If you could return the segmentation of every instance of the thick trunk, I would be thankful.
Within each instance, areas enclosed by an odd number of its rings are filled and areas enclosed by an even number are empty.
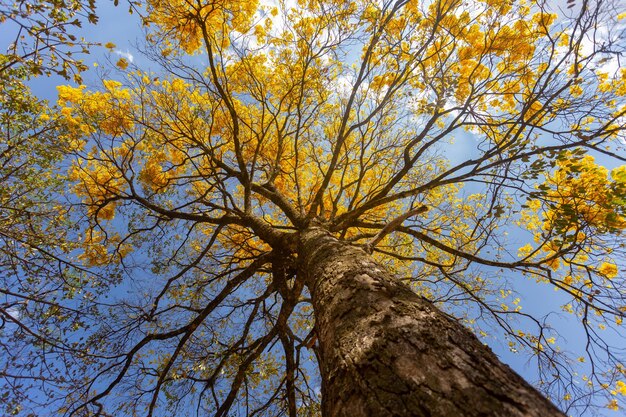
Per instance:
[[[322,408],[324,417],[394,416],[455,417],[473,416],[532,417],[565,417],[559,410],[512,370],[504,364],[468,330],[442,313],[429,302],[392,277],[363,250],[338,241],[321,228],[313,227],[302,233],[300,250],[301,270],[312,294],[321,361],[322,389]]]

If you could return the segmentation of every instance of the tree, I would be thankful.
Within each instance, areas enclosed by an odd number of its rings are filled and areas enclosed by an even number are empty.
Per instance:
[[[591,406],[618,408],[626,393],[622,321],[626,313],[623,230],[626,226],[626,166],[609,170],[595,161],[623,162],[626,71],[618,65],[624,46],[617,6],[591,1],[557,15],[547,3],[443,0],[422,4],[412,1],[300,1],[293,7],[285,2],[270,5],[240,0],[206,2],[150,0],[145,4],[146,54],[161,69],[155,73],[118,62],[118,78],[104,80],[100,89],[59,85],[56,135],[65,145],[68,197],[74,204],[70,217],[80,226],[55,280],[64,284],[43,292],[10,314],[3,308],[4,396],[30,413],[43,407],[71,415],[399,415],[502,415],[561,416],[560,411],[499,360],[476,336],[504,335],[512,350],[524,350],[537,359],[540,388],[566,412],[584,412]],[[557,346],[558,329],[551,328],[551,317],[524,311],[514,293],[535,286],[555,287],[554,310],[572,314],[584,333],[583,352],[572,356]],[[18,285],[21,294],[33,289]]]
[[[0,9],[0,23],[5,29],[2,47],[7,49],[0,54],[0,82],[14,76],[16,70],[30,77],[43,75],[48,76],[55,75],[67,79],[73,78],[77,83],[82,81],[81,73],[87,69],[82,58],[90,52],[90,48],[98,44],[89,41],[76,33],[85,23],[94,24],[98,22],[95,0],[82,1],[74,0],[65,1],[51,0],[17,0],[10,3],[3,3]],[[137,9],[138,3],[128,0],[130,14]],[[114,5],[118,6],[118,0],[114,0]]]
[[[30,373],[21,366],[29,360],[28,356],[21,356],[22,344],[34,341],[39,344],[52,341],[41,315],[45,311],[64,310],[79,318],[80,310],[58,301],[59,295],[66,296],[74,291],[74,277],[69,272],[71,264],[67,254],[76,249],[77,244],[72,235],[73,226],[69,219],[70,207],[58,198],[66,183],[60,174],[67,145],[57,134],[58,125],[46,100],[36,96],[31,92],[30,81],[39,76],[79,81],[86,68],[81,59],[94,44],[75,34],[83,23],[96,23],[95,2],[23,1],[3,2],[0,8],[0,20],[4,50],[0,54],[0,211],[0,326],[2,354],[0,374],[7,384],[2,386],[2,413],[17,414],[30,394],[19,382],[22,378],[38,378],[37,369]],[[63,376],[55,375],[46,379],[50,383],[61,381]],[[13,360],[19,361],[19,373],[14,373]],[[35,338],[25,340],[20,332]],[[11,326],[18,328],[19,332],[13,332]],[[36,360],[46,360],[44,354]]]

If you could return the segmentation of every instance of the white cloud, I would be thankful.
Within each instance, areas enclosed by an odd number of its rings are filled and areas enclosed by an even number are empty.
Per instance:
[[[352,91],[354,83],[356,81],[354,76],[350,74],[343,74],[338,76],[338,77],[331,81],[331,91],[338,93],[339,97],[347,99],[350,95]]]
[[[134,57],[127,49],[125,52],[120,50],[115,50],[114,53],[124,58],[131,63],[133,63]]]
[[[14,306],[15,307],[10,307],[5,310],[6,313],[13,318],[13,319],[18,320],[20,319],[21,315],[19,308]]]

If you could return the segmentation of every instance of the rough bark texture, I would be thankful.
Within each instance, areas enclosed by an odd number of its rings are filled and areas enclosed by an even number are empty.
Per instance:
[[[392,277],[364,251],[337,240],[321,228],[311,227],[301,235],[300,268],[312,293],[321,360],[322,388],[322,408],[324,417],[397,416],[459,417],[463,416],[542,417],[565,416],[558,409],[511,369],[505,365],[467,329],[441,312],[429,302]]]

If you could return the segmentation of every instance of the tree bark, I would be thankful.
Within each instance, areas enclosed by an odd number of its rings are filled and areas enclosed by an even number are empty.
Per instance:
[[[538,417],[565,416],[554,405],[503,363],[467,329],[441,312],[431,303],[394,278],[361,249],[340,241],[320,227],[312,226],[302,233],[299,252],[300,270],[312,295],[318,340],[322,383],[322,413],[323,417],[396,416],[455,417],[467,416]]]

